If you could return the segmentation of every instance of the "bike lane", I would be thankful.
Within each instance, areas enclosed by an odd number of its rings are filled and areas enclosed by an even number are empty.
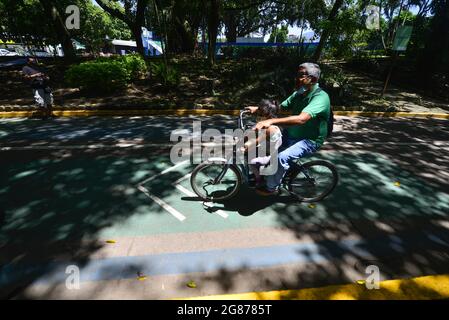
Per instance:
[[[324,149],[318,156],[336,164],[342,180],[334,193],[322,202],[312,205],[300,204],[283,199],[270,200],[258,197],[250,190],[245,190],[232,202],[209,211],[189,194],[188,178],[182,180],[194,167],[182,165],[168,171],[173,165],[168,160],[166,147],[132,151],[128,149],[97,151],[55,150],[50,157],[48,151],[9,151],[2,154],[3,182],[0,191],[7,204],[2,226],[3,242],[2,250],[7,250],[9,260],[36,261],[36,249],[39,262],[75,260],[81,266],[79,252],[84,250],[84,259],[92,259],[93,266],[85,265],[83,282],[89,289],[78,291],[76,296],[108,297],[101,288],[114,288],[115,296],[136,294],[132,284],[139,281],[138,296],[160,298],[226,292],[218,278],[196,291],[182,284],[192,277],[206,278],[223,270],[238,274],[266,268],[266,273],[247,277],[247,288],[258,289],[270,274],[281,283],[283,270],[296,270],[285,273],[285,282],[296,275],[324,263],[330,281],[353,281],[364,270],[354,270],[372,260],[385,265],[385,275],[412,272],[418,275],[428,272],[440,272],[436,265],[447,259],[442,252],[448,248],[444,233],[449,205],[448,196],[437,180],[419,176],[397,164],[397,160],[378,147],[351,148],[344,150]],[[61,275],[61,265],[42,268],[40,276]],[[154,196],[185,217],[182,222],[155,200]],[[325,280],[312,273],[314,280],[295,285],[318,285]],[[38,285],[62,287],[61,277],[56,282],[41,281]],[[135,280],[138,273],[149,275],[148,281]],[[67,248],[46,253],[45,246]],[[406,153],[409,146],[396,146],[396,151]],[[396,262],[387,266],[384,261],[396,256]],[[140,185],[152,194],[153,199],[139,189]],[[232,290],[238,290],[236,276]],[[61,289],[58,294],[74,295]],[[277,287],[279,283],[273,283],[266,288]],[[156,268],[156,261],[166,261]],[[436,150],[446,156],[443,148]],[[339,277],[334,274],[350,272]],[[105,273],[97,270],[113,270]],[[434,156],[431,149],[428,156]]]

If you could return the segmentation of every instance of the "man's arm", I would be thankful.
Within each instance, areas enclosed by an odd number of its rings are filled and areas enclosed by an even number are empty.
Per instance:
[[[265,129],[271,126],[272,125],[302,125],[304,124],[312,118],[311,115],[305,112],[301,112],[299,115],[295,116],[291,116],[283,118],[278,118],[265,120],[260,122],[256,124],[255,129],[256,130]]]
[[[259,106],[248,106],[244,109],[250,111],[251,114],[255,113],[256,111],[257,113],[258,107]]]
[[[31,79],[37,77],[44,76],[44,74],[40,72],[35,73],[33,74],[31,69],[27,68],[29,67],[24,67],[22,70],[25,79]]]
[[[302,125],[311,119],[317,117],[324,112],[326,108],[328,108],[330,104],[327,94],[325,97],[314,97],[309,103],[302,111],[299,115],[292,116],[283,118],[273,119],[266,120],[261,122],[256,125],[256,129],[266,128],[274,124],[287,125]]]
[[[30,78],[41,77],[45,75],[41,73],[37,73],[35,74],[29,75],[25,75],[26,78]]]
[[[295,92],[291,95],[285,100],[280,104],[280,108],[285,110],[289,110],[291,106],[293,100],[296,96],[296,92]],[[249,110],[252,114],[253,113],[257,112],[258,108],[258,106],[247,106],[245,109]]]

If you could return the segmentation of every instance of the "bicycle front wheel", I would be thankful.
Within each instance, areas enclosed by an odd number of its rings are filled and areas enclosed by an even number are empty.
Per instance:
[[[312,161],[302,164],[300,168],[290,178],[288,182],[288,191],[297,197],[301,202],[315,202],[323,199],[332,192],[338,182],[339,177],[338,176],[337,170],[333,164],[329,162],[321,160],[315,160],[317,161]]]
[[[193,191],[202,199],[206,201],[221,201],[229,199],[236,195],[238,193],[241,183],[241,176],[238,168],[234,165],[229,165],[222,163],[202,163],[196,167],[192,173],[190,181]]]

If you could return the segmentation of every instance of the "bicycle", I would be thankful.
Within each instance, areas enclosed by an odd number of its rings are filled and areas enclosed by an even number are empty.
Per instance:
[[[196,195],[205,201],[212,202],[229,200],[238,193],[244,181],[249,182],[249,164],[245,161],[241,167],[235,163],[236,155],[236,151],[234,148],[232,156],[225,158],[211,158],[199,164],[193,171],[190,180],[191,186]],[[303,163],[298,159],[291,163],[290,167],[282,179],[280,191],[285,190],[291,195],[295,197],[301,202],[316,202],[322,200],[331,193],[337,184],[339,179],[338,173],[336,167],[330,162],[323,160],[314,160]],[[251,128],[244,124],[243,115],[250,113],[248,110],[241,110],[238,119],[239,128],[243,130]]]

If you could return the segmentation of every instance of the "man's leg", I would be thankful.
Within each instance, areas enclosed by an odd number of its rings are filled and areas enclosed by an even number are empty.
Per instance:
[[[291,162],[295,160],[312,154],[317,151],[315,143],[309,140],[305,139],[297,142],[289,147],[283,151],[279,153],[278,158],[278,167],[276,173],[266,178],[268,192],[274,192],[280,185],[285,173],[289,168]]]

